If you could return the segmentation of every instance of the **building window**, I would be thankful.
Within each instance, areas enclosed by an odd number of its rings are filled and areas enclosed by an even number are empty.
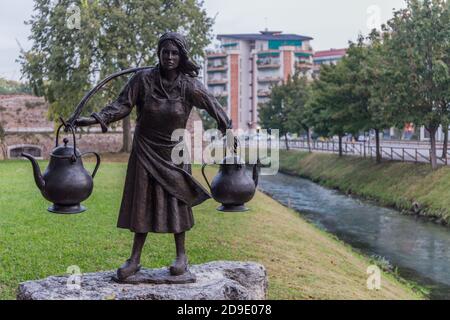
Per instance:
[[[38,159],[42,159],[42,148],[38,146],[32,145],[14,145],[16,146],[12,146],[8,147],[8,158],[11,159],[18,159],[22,158],[21,154],[24,152],[30,154],[34,157]]]

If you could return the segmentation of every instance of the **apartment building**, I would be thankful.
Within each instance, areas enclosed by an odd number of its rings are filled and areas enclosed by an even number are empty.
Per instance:
[[[329,49],[331,50],[327,50],[319,51],[315,52],[313,56],[314,67],[313,71],[315,75],[319,73],[321,65],[326,65],[335,64],[340,60],[346,55],[347,49]]]
[[[311,37],[293,34],[284,34],[279,31],[262,31],[257,34],[226,34],[218,35],[217,38],[220,42],[220,50],[207,52],[205,63],[205,82],[208,88],[216,97],[225,109],[232,120],[234,129],[241,129],[247,132],[256,130],[258,126],[258,107],[263,103],[267,102],[272,87],[285,81],[296,72],[312,77],[313,69],[313,52],[310,43]]]

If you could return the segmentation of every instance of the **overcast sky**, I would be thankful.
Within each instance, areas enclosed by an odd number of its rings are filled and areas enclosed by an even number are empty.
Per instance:
[[[285,33],[294,33],[313,37],[312,45],[315,50],[346,47],[349,40],[355,40],[358,33],[367,34],[370,27],[386,21],[392,16],[392,10],[404,7],[404,0],[262,0],[205,0],[205,8],[210,16],[217,16],[214,30],[214,34],[239,33],[254,33],[265,29],[281,31]],[[0,76],[16,80],[20,78],[20,67],[15,61],[19,54],[19,47],[15,39],[27,50],[31,45],[27,39],[30,28],[22,23],[31,17],[33,9],[33,0],[0,0]]]

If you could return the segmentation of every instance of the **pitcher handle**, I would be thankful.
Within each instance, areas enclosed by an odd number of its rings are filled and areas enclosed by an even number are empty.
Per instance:
[[[71,125],[67,124],[60,116],[60,119],[62,123],[58,128],[56,133],[55,146],[56,147],[60,146],[59,145],[59,136],[61,128],[64,126],[65,128],[66,129],[71,132],[73,140],[73,148],[74,154],[73,156],[74,162],[77,157],[76,152],[76,138],[74,129]]]
[[[207,165],[207,163],[204,163],[202,166],[202,170],[201,168],[202,174],[203,176],[210,190],[211,190],[211,186],[207,178],[205,173],[205,169]]]
[[[94,154],[96,157],[96,162],[97,160],[95,168],[91,176],[93,177],[91,178],[94,178],[98,170],[99,166],[101,162],[101,160],[99,154],[95,152],[86,152],[82,154],[81,155],[82,158],[84,155],[90,154]]]

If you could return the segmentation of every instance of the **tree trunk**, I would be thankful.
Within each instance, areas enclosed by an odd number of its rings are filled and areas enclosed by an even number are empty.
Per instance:
[[[0,143],[0,160],[6,160],[7,158],[7,154],[6,149],[7,151],[6,145],[3,144],[5,143]]]
[[[339,157],[342,157],[343,153],[342,142],[342,135],[339,135]]]
[[[436,136],[435,138],[436,132],[436,128],[432,127],[433,128],[426,128],[430,135],[430,142],[431,146],[430,153],[430,160],[432,169],[435,170],[437,169],[437,164],[436,145]]]
[[[443,159],[447,159],[448,145],[448,125],[443,126],[444,135],[443,148],[442,157]]]
[[[285,140],[286,150],[289,151],[290,149],[289,150],[289,145],[287,135],[287,133],[285,133],[284,137],[285,135]]]
[[[381,154],[380,145],[380,134],[379,129],[375,129],[376,147],[376,163],[381,163],[382,158]]]
[[[123,134],[123,145],[121,151],[121,152],[130,153],[131,151],[132,142],[131,133],[131,121],[130,116],[128,116],[122,120]]]

